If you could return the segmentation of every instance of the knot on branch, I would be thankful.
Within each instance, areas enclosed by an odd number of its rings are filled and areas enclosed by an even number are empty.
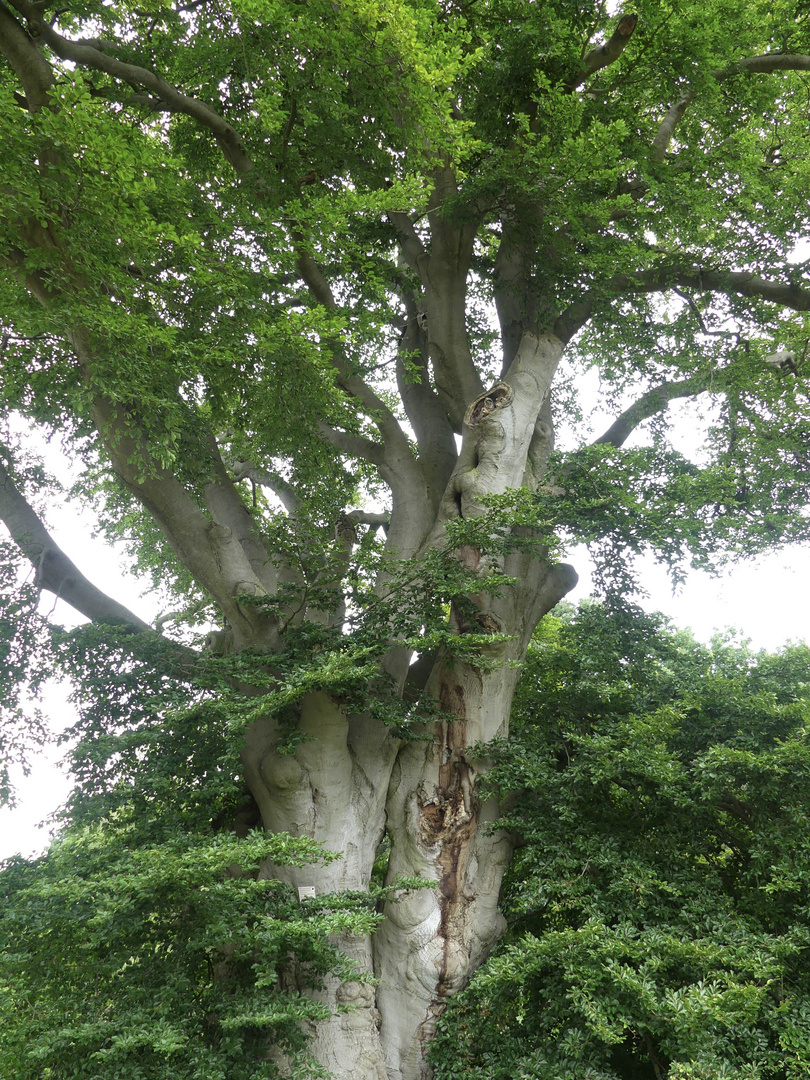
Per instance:
[[[798,375],[799,363],[795,352],[791,350],[781,350],[769,355],[765,359],[765,363],[773,369],[781,374],[789,374]]]
[[[547,423],[538,419],[535,424],[535,436],[540,439],[548,441],[554,436],[553,428]]]
[[[617,25],[616,32],[617,35],[627,38],[631,36],[638,22],[638,15],[634,13],[622,17]]]
[[[491,613],[482,611],[478,611],[473,617],[474,621],[483,633],[495,634],[499,634],[503,632],[503,626],[500,619]]]
[[[353,522],[349,515],[341,515],[338,519],[335,528],[335,539],[351,549],[357,542],[357,532]]]
[[[485,419],[498,409],[507,406],[513,399],[513,389],[505,383],[496,383],[487,391],[476,398],[467,408],[464,419],[465,424],[470,427],[476,427]]]
[[[233,590],[233,595],[238,597],[243,596],[264,596],[264,591],[258,582],[247,580],[239,580],[236,584]]]
[[[230,543],[233,537],[233,533],[229,526],[213,523],[208,528],[208,535],[212,548],[217,549],[222,549]]]
[[[213,655],[223,656],[232,654],[234,650],[234,638],[232,628],[226,628],[211,631],[205,636],[203,646],[205,650]]]

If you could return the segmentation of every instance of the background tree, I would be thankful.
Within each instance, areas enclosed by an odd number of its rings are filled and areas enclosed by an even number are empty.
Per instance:
[[[807,646],[792,646],[775,655],[755,654],[741,644],[719,638],[707,649],[655,618],[593,607],[545,622],[530,650],[516,699],[510,743],[486,781],[510,794],[503,825],[522,838],[504,884],[503,909],[510,927],[503,944],[447,1013],[432,1051],[438,1077],[631,1079],[635,1078],[802,1077],[810,1061],[810,986],[807,979],[807,819],[810,802],[807,725],[810,691]]]
[[[86,470],[77,490],[95,505],[101,529],[128,542],[136,566],[172,595],[176,611],[151,628],[85,579],[54,544],[23,481],[33,472],[9,444],[0,471],[0,513],[41,587],[56,593],[99,626],[124,626],[132,638],[93,634],[61,652],[74,668],[98,657],[95,681],[112,698],[105,640],[160,666],[166,689],[192,686],[227,710],[231,747],[218,766],[232,777],[234,752],[265,831],[315,839],[342,857],[317,868],[265,860],[259,876],[325,892],[366,891],[385,836],[388,884],[419,874],[433,885],[396,898],[377,934],[346,934],[340,944],[359,972],[380,981],[347,1015],[342,977],[325,982],[312,1042],[315,1059],[341,1077],[420,1077],[437,1018],[504,931],[497,898],[513,846],[508,833],[490,831],[499,803],[476,792],[489,761],[470,749],[506,736],[517,670],[536,625],[574,585],[575,571],[557,559],[559,537],[587,538],[599,556],[602,584],[619,595],[631,587],[627,553],[649,546],[673,564],[805,537],[809,427],[801,366],[810,293],[789,255],[805,230],[807,15],[789,3],[642,4],[623,16],[591,4],[367,2],[74,5],[68,10],[11,0],[0,5],[0,50],[3,55],[2,316],[5,329],[3,395],[8,408],[59,436]],[[576,437],[569,457],[554,457],[555,426],[580,426],[574,375],[596,365],[617,418],[589,447]],[[695,462],[675,453],[667,441],[667,404],[707,394],[717,421]],[[136,785],[141,752],[122,762],[102,740],[78,770],[89,786]],[[139,727],[155,706],[122,696],[109,722]],[[207,741],[191,731],[178,770]],[[174,646],[154,648],[155,628]]]

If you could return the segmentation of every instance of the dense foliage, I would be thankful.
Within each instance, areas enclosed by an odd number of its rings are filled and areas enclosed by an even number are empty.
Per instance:
[[[176,832],[155,844],[144,843],[142,819],[133,824],[121,817],[73,831],[40,859],[29,863],[13,860],[3,870],[0,1067],[3,1075],[28,1080],[67,1078],[146,1080],[239,1080],[275,1074],[266,1052],[268,1030],[276,1047],[292,1056],[302,1076],[321,1075],[306,1055],[303,1023],[323,1015],[323,1007],[299,992],[331,968],[341,969],[340,961],[326,937],[349,924],[362,928],[359,916],[303,909],[289,887],[255,878],[259,862],[270,856],[279,863],[304,864],[322,856],[309,841],[253,836],[242,841]],[[307,978],[284,985],[284,976],[295,960],[306,966]]]
[[[510,928],[502,946],[450,1009],[434,1048],[437,1076],[499,1080],[632,1080],[649,1077],[689,1080],[800,1080],[810,1071],[810,826],[810,650],[792,645],[777,654],[752,653],[744,644],[719,637],[707,648],[656,618],[591,606],[545,622],[529,653],[516,702],[512,743],[500,750],[490,781],[511,794],[502,826],[518,832],[521,840],[505,884],[503,902]]]
[[[280,1061],[291,1077],[328,1076],[307,1051],[307,1032],[330,1011],[317,995],[326,978],[344,981],[344,1007],[351,1007],[365,977],[335,945],[338,937],[372,934],[381,920],[380,905],[401,895],[406,881],[391,889],[382,886],[382,864],[369,890],[301,899],[289,884],[261,874],[261,866],[316,868],[339,857],[311,839],[257,831],[258,813],[239,775],[237,732],[244,723],[245,700],[212,658],[194,680],[161,639],[89,626],[69,634],[49,631],[41,616],[30,613],[40,647],[31,658],[47,671],[67,672],[75,681],[76,723],[64,732],[76,787],[55,822],[59,835],[45,855],[36,859],[9,858],[0,870],[0,1075],[29,1080],[68,1078],[143,1080],[230,1080],[277,1076]]]
[[[810,651],[791,645],[776,654],[755,653],[732,638],[717,638],[709,648],[636,609],[588,605],[547,617],[530,648],[516,697],[510,741],[486,748],[496,761],[486,783],[504,795],[502,827],[519,838],[500,901],[510,927],[502,945],[446,1013],[432,1053],[438,1080],[469,1076],[489,1080],[629,1080],[648,1075],[686,1080],[800,1080],[810,1068],[810,999],[808,905],[810,894]],[[302,864],[330,856],[308,841],[247,831],[254,820],[245,804],[240,839],[217,831],[244,799],[223,735],[223,705],[209,689],[187,713],[169,709],[171,681],[163,675],[161,699],[154,692],[155,662],[134,664],[119,641],[114,679],[128,691],[115,699],[104,680],[92,700],[87,679],[73,762],[81,786],[63,837],[38,861],[12,860],[2,871],[0,1070],[23,1078],[249,1077],[272,1073],[278,1058],[263,1061],[267,1030],[303,1077],[319,1074],[307,1053],[300,1022],[321,1016],[324,1006],[302,992],[329,972],[356,979],[328,935],[374,931],[383,890],[299,902],[290,887],[256,875],[261,862]],[[93,631],[64,642],[76,665],[86,661]],[[189,756],[189,723],[206,733]]]

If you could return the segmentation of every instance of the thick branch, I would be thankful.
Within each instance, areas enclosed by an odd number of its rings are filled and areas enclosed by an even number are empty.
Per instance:
[[[210,433],[204,441],[211,457],[212,469],[211,481],[204,485],[203,496],[207,508],[217,523],[228,527],[242,548],[254,573],[267,592],[272,593],[277,587],[277,576],[267,548],[259,533],[252,515],[245,505],[225,467],[215,438]]]
[[[615,62],[622,54],[637,24],[638,17],[635,13],[621,17],[611,37],[600,47],[590,50],[584,57],[582,70],[576,79],[566,85],[566,91],[572,92],[585,82],[591,75]]]
[[[425,273],[425,292],[429,356],[433,366],[435,387],[443,406],[457,432],[461,432],[464,413],[468,403],[480,394],[484,388],[472,359],[466,325],[467,283],[479,221],[477,216],[460,223],[444,212],[445,203],[459,193],[453,169],[448,165],[436,170],[428,214],[431,228],[430,251]]]
[[[693,93],[689,92],[670,108],[660,125],[653,142],[653,155],[656,162],[663,162],[676,128],[694,97]]]
[[[299,230],[292,229],[291,234],[294,245],[296,257],[296,269],[316,301],[328,310],[335,311],[338,306],[330,285],[312,254],[308,251],[305,238]]]
[[[733,62],[725,68],[714,71],[713,78],[718,82],[724,82],[740,71],[751,74],[768,73],[787,70],[806,71],[810,70],[810,56],[798,54],[785,54],[777,53],[741,59]],[[694,92],[689,91],[675,104],[668,111],[653,141],[654,157],[656,161],[663,161],[676,128],[695,96]]]
[[[421,240],[416,232],[412,221],[407,213],[393,211],[388,214],[389,219],[398,232],[402,256],[409,267],[419,275],[423,285],[425,284],[424,276],[425,264],[427,253]]]
[[[674,285],[702,290],[741,295],[751,298],[759,298],[798,311],[810,311],[810,291],[802,289],[791,283],[774,282],[745,271],[703,270],[697,267],[677,271],[668,283],[663,285],[652,284],[650,288],[643,291],[652,291]]]
[[[618,274],[608,279],[596,289],[590,290],[560,315],[553,332],[566,343],[590,319],[600,302],[608,302],[625,294],[658,292],[678,287],[762,299],[798,311],[810,311],[810,290],[802,289],[791,283],[774,282],[746,271],[705,270],[695,266],[686,267],[669,265],[631,274]]]
[[[775,71],[784,70],[810,71],[810,55],[775,53],[737,60],[724,69],[715,72],[714,77],[719,82],[725,81],[740,70],[753,74],[760,73],[770,73]]]
[[[0,516],[18,547],[36,569],[36,585],[53,593],[93,622],[124,626],[140,631],[149,631],[151,627],[121,604],[104,593],[89,581],[55,542],[39,517],[13,483],[5,466],[0,460]]]
[[[6,58],[22,84],[25,94],[27,107],[34,112],[47,104],[48,94],[54,83],[53,73],[50,66],[31,38],[14,18],[4,5],[0,4],[0,50]]]
[[[203,512],[177,477],[154,461],[150,448],[124,411],[99,396],[92,405],[94,421],[117,474],[127,488],[148,511],[181,561],[216,601],[239,639],[243,632],[249,637],[259,631],[271,633],[271,628],[261,614],[240,604],[239,596],[266,592],[238,538],[227,523],[213,523]],[[92,371],[93,357],[82,331],[70,335],[85,374]]]
[[[372,464],[380,466],[384,463],[384,448],[381,444],[369,439],[344,432],[319,422],[318,429],[325,439],[337,449],[351,457],[367,461]]]
[[[413,299],[405,297],[407,324],[398,348],[396,374],[401,401],[415,434],[421,462],[425,471],[428,484],[437,505],[457,459],[456,445],[450,420],[430,382],[427,359],[427,334]],[[420,369],[416,374],[407,367],[406,359],[414,356]]]
[[[541,331],[541,305],[532,270],[537,238],[542,227],[542,210],[539,204],[521,206],[521,215],[504,217],[501,228],[501,237],[495,261],[494,298],[500,326],[503,357],[502,378],[515,356],[526,330],[538,335]],[[543,253],[550,257],[550,252]]]
[[[621,447],[634,430],[645,420],[666,410],[670,401],[685,397],[691,397],[704,392],[725,390],[728,382],[727,371],[712,370],[710,373],[677,382],[665,382],[653,388],[643,395],[619,416],[603,434],[594,441],[593,445],[607,444],[617,447]]]
[[[390,514],[358,510],[349,511],[345,516],[353,523],[368,525],[376,529],[381,527],[386,529],[390,523]]]
[[[57,33],[42,17],[40,7],[26,0],[9,0],[12,6],[27,20],[29,32],[61,58],[83,67],[101,71],[115,79],[130,85],[142,86],[154,95],[172,111],[188,115],[212,133],[223,153],[238,174],[246,174],[252,170],[253,164],[234,128],[218,114],[200,101],[184,94],[161,77],[148,69],[121,61],[103,52],[92,44],[71,41]]]

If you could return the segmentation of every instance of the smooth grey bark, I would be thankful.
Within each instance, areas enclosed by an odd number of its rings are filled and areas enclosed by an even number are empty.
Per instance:
[[[427,1075],[425,1052],[436,1023],[452,994],[464,986],[505,928],[497,907],[500,885],[511,854],[510,838],[492,829],[498,817],[497,801],[480,802],[476,783],[487,768],[467,748],[508,734],[508,717],[520,660],[537,621],[573,586],[577,577],[570,568],[553,566],[536,554],[515,555],[506,570],[520,582],[497,597],[486,594],[488,567],[471,548],[460,556],[482,579],[482,591],[474,598],[484,625],[512,635],[491,669],[453,662],[438,654],[426,688],[447,716],[431,741],[401,743],[368,718],[346,716],[326,695],[308,695],[302,704],[301,729],[313,738],[289,757],[274,753],[278,735],[270,721],[253,724],[243,754],[248,780],[261,807],[265,827],[313,837],[345,855],[325,871],[281,871],[292,884],[331,888],[366,888],[384,824],[391,843],[388,880],[417,875],[435,883],[435,888],[414,891],[387,905],[387,918],[368,950],[355,942],[356,958],[380,980],[375,1001],[355,1000],[351,1025],[336,1009],[345,987],[331,987],[335,1016],[314,1032],[319,1061],[356,1061],[351,1076],[413,1080]],[[474,517],[484,512],[483,498],[519,485],[525,475],[539,415],[543,411],[563,345],[557,338],[526,333],[504,383],[468,404],[461,453],[448,483],[428,545],[443,543],[443,524],[450,516]],[[367,1052],[378,1038],[385,1068]],[[357,1037],[366,1049],[356,1057]]]
[[[295,868],[266,865],[261,872],[264,877],[283,880],[296,887],[313,887],[317,894],[368,889],[375,856],[385,829],[384,807],[388,778],[400,744],[383,725],[365,716],[351,716],[324,693],[309,693],[301,703],[300,731],[309,738],[291,755],[277,753],[279,733],[274,720],[258,720],[248,731],[242,753],[246,779],[260,807],[264,828],[317,839],[327,851],[342,852],[340,859],[326,865]],[[329,977],[323,990],[313,995],[332,1009],[331,1018],[314,1026],[310,1033],[312,1053],[337,1077],[356,1077],[360,1080],[386,1080],[379,1037],[379,1015],[372,986]],[[360,973],[374,974],[371,939],[343,937],[338,944],[354,960]]]
[[[14,541],[35,569],[35,585],[52,593],[92,621],[130,628],[134,631],[149,631],[151,627],[131,611],[91,583],[53,539],[49,531],[39,516],[16,487],[5,465],[0,460],[0,517]]]

